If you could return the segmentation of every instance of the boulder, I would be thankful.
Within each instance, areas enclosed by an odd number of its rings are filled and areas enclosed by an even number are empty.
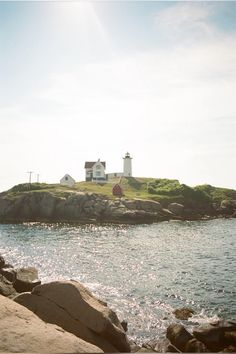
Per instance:
[[[229,339],[230,335],[227,339],[227,333],[234,332],[236,331],[236,323],[228,321],[217,321],[219,322],[202,325],[198,327],[193,330],[193,335],[199,340],[205,344],[209,350],[215,351],[219,351],[223,349],[227,344],[231,344],[231,342],[229,342]]]
[[[12,352],[43,353],[98,353],[103,351],[101,349],[91,344],[86,342],[70,333],[65,332],[63,329],[55,325],[45,323],[33,313],[24,307],[0,295],[0,352]]]
[[[108,341],[111,345],[121,352],[130,352],[130,346],[124,330],[116,315],[112,310],[108,308],[106,304],[92,295],[83,285],[76,281],[70,281],[57,281],[37,286],[33,289],[32,294],[45,298],[53,302],[63,309],[75,320],[80,322],[89,329]]]
[[[195,313],[193,309],[186,307],[178,309],[177,309],[173,311],[173,313],[177,319],[184,320],[188,320],[189,317],[193,317],[191,316]]]
[[[195,338],[192,338],[194,339],[189,340],[186,344],[184,351],[184,352],[188,353],[186,352],[192,353],[199,352],[203,353],[204,352],[209,352],[209,351],[205,345],[201,342],[199,341]]]
[[[173,213],[178,216],[182,216],[183,215],[184,207],[182,204],[176,203],[171,203],[169,204],[167,209],[171,211]]]
[[[4,267],[0,269],[0,274],[4,276],[6,279],[12,283],[16,280],[16,270],[14,268],[10,267],[5,267],[4,265]]]
[[[193,337],[185,328],[183,325],[179,324],[171,324],[167,329],[167,337],[170,341],[178,350],[183,351],[184,351],[186,345]]]
[[[55,324],[63,328],[65,331],[69,332],[82,339],[101,348],[105,352],[117,352],[117,350],[105,339],[97,334],[87,327],[79,320],[72,317],[66,310],[47,298],[29,293],[22,293],[15,297],[14,300],[17,303],[24,306],[33,312],[45,322],[48,323]]]
[[[38,278],[38,272],[36,268],[32,267],[24,267],[26,268],[22,268],[16,269],[16,279],[13,285],[17,292],[22,293],[20,292],[25,292],[30,291],[36,286],[41,284],[41,282]]]
[[[4,277],[4,276],[0,274],[0,295],[2,295],[8,297],[13,296],[11,295],[16,295],[16,291],[13,286],[11,282]]]

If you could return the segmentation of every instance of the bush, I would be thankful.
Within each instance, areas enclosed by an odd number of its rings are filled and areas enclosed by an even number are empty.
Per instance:
[[[25,183],[23,184],[19,184],[13,187],[8,191],[11,192],[21,192],[33,190],[40,190],[50,188],[50,185],[48,185],[45,183],[34,183],[28,184],[30,183]]]

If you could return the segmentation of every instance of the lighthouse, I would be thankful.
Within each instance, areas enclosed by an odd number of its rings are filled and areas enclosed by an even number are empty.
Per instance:
[[[126,177],[131,177],[132,175],[132,158],[131,158],[129,153],[127,152],[124,158],[123,157],[124,162],[123,167],[123,176]]]

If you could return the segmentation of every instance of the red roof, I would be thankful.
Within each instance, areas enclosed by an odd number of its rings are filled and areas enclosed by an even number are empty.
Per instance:
[[[84,168],[92,168],[94,164],[98,162],[98,161],[92,162],[90,162],[86,161],[85,164]],[[106,162],[99,161],[101,163],[104,167],[105,169],[106,167]]]

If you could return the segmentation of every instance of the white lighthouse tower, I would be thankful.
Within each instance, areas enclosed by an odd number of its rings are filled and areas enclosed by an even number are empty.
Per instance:
[[[131,177],[132,175],[132,158],[131,158],[129,153],[127,152],[124,158],[123,157],[124,162],[123,167],[123,176],[126,177]]]

